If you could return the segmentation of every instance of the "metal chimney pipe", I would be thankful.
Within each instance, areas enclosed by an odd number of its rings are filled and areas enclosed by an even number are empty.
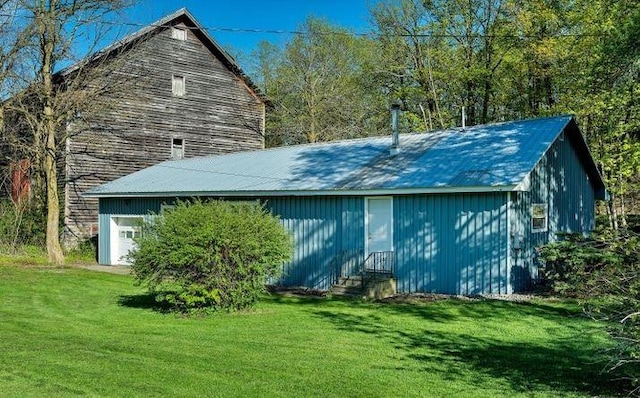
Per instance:
[[[462,121],[462,129],[465,130],[466,126],[466,111],[465,106],[462,106],[462,113],[461,117]]]
[[[395,155],[400,152],[399,141],[398,122],[401,106],[398,100],[391,105],[391,114],[392,136],[392,144],[390,150],[390,155]]]

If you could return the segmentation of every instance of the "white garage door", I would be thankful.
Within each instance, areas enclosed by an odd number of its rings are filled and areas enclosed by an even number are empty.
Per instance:
[[[135,248],[135,244],[134,239],[140,236],[140,224],[143,218],[139,217],[113,217],[113,225],[116,233],[112,237],[112,259],[117,259],[112,263],[123,265],[129,265],[130,263],[127,256],[132,249]]]

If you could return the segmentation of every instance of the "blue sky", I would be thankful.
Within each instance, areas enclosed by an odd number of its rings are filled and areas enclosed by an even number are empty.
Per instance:
[[[221,45],[235,53],[239,50],[248,55],[260,41],[264,40],[281,45],[285,43],[291,38],[291,34],[279,34],[236,32],[217,31],[216,28],[237,29],[281,30],[288,31],[296,30],[310,15],[323,18],[332,24],[358,32],[368,32],[370,28],[368,8],[370,4],[376,4],[378,0],[216,0],[181,0],[177,1],[161,0],[144,0],[136,2],[135,6],[126,10],[123,22],[131,24],[149,24],[185,6]],[[140,27],[130,26],[127,31],[135,31]]]

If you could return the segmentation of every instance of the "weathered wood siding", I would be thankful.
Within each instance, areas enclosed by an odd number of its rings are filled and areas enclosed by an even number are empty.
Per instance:
[[[120,54],[110,61],[127,82],[118,85],[123,91],[109,94],[109,98],[102,99],[106,105],[104,111],[92,120],[88,129],[68,140],[66,169],[67,179],[65,194],[65,223],[70,237],[84,238],[97,232],[98,212],[98,200],[83,197],[82,193],[91,188],[171,158],[172,138],[178,138],[184,141],[184,157],[190,157],[264,148],[264,102],[205,45],[197,31],[188,30],[188,39],[184,41],[171,38],[171,29],[164,29],[145,38],[130,50]],[[175,96],[172,92],[172,75],[185,76],[186,92],[184,96]]]

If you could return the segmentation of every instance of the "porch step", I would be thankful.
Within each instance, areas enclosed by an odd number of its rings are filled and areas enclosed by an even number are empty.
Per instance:
[[[341,286],[345,286],[362,287],[362,276],[358,275],[354,276],[344,277],[339,278],[337,285]]]
[[[331,293],[336,296],[355,297],[362,297],[363,294],[361,286],[348,286],[337,284],[332,286]]]
[[[363,286],[363,280],[362,276],[358,276],[344,277],[339,279],[339,283],[332,286],[331,291],[332,295],[351,297],[364,297],[378,299],[389,297],[396,294],[396,280],[390,274],[379,274],[369,276],[366,280],[366,286]]]
[[[354,275],[346,277],[340,277],[337,284],[333,285],[331,290],[332,294],[340,296],[357,297],[362,297],[363,291],[362,293],[363,280],[362,276],[358,275]]]

